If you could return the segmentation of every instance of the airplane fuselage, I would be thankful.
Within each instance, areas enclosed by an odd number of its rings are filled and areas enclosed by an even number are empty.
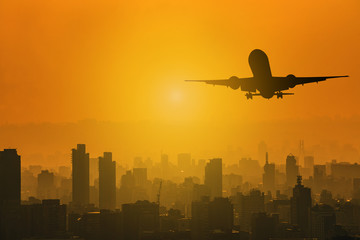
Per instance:
[[[275,92],[274,86],[274,83],[271,84],[270,81],[272,81],[272,75],[268,58],[266,54],[262,50],[256,49],[250,53],[248,61],[254,78],[252,79],[254,86],[260,93],[264,98],[272,98]]]

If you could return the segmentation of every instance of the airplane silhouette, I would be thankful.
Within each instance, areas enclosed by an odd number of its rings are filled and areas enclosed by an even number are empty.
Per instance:
[[[290,88],[293,88],[297,85],[315,82],[324,81],[329,78],[334,78],[347,77],[349,76],[333,76],[311,77],[297,77],[291,74],[285,77],[280,77],[272,76],[268,58],[266,54],[262,50],[256,49],[250,53],[248,61],[254,77],[244,78],[240,78],[233,76],[228,79],[216,80],[186,80],[184,81],[199,82],[204,82],[208,84],[216,85],[220,85],[230,87],[235,90],[241,87],[241,91],[248,91],[245,95],[247,99],[251,99],[255,96],[261,96],[268,99],[272,98],[275,94],[279,98],[283,98],[284,95],[294,95],[294,93],[281,92]]]

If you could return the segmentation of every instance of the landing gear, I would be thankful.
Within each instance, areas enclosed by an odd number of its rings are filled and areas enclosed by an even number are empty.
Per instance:
[[[283,93],[279,91],[279,92],[276,93],[278,100],[279,98],[283,99],[283,95],[285,95]]]
[[[250,91],[249,93],[246,93],[245,95],[247,99],[253,99],[253,95]]]

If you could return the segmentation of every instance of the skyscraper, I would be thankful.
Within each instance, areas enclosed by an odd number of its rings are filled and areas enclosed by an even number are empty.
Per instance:
[[[50,172],[47,170],[42,170],[40,174],[38,174],[38,178],[37,197],[40,199],[50,199],[55,198],[56,190],[55,192],[54,177],[54,173]]]
[[[181,153],[177,155],[178,165],[179,170],[187,172],[191,169],[191,154],[189,153]]]
[[[21,198],[20,194],[21,188],[21,161],[16,149],[4,149],[4,151],[0,151],[0,239],[4,240],[11,239],[11,240],[19,238],[18,224],[20,216],[20,204]]]
[[[114,210],[116,207],[116,165],[115,161],[112,161],[112,153],[110,152],[104,152],[104,156],[103,157],[99,157],[99,205],[100,209],[107,209]]]
[[[312,205],[311,193],[311,189],[306,187],[305,188],[302,184],[302,180],[301,176],[297,176],[297,184],[293,189],[293,196],[291,199],[291,223],[295,225],[298,225],[300,229],[305,235],[309,234],[310,226],[310,212]]]
[[[297,167],[296,161],[296,157],[291,154],[287,156],[286,163],[286,183],[288,187],[290,186],[294,186],[296,183],[296,179],[299,174],[298,165]]]
[[[214,158],[216,159],[211,159],[209,163],[208,162],[205,168],[205,186],[207,186],[210,190],[210,195],[211,199],[215,198],[216,197],[222,197],[222,159],[220,158]]]
[[[72,149],[72,167],[73,175],[72,173],[73,189],[73,204],[77,204],[85,206],[89,203],[89,155],[86,151],[86,147],[85,144],[78,144],[76,149]]]
[[[266,162],[264,166],[263,183],[263,188],[265,192],[271,191],[272,192],[276,191],[275,190],[275,164],[269,164],[268,159],[268,154],[266,151]]]

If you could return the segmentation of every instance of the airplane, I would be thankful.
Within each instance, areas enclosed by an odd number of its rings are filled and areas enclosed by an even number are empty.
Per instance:
[[[292,74],[290,74],[285,77],[272,76],[268,58],[264,51],[255,48],[250,54],[248,59],[249,65],[253,73],[253,77],[244,78],[240,78],[233,76],[228,79],[214,80],[184,80],[191,82],[203,82],[207,84],[218,85],[229,87],[235,90],[240,87],[242,91],[247,91],[245,95],[247,99],[253,99],[253,96],[261,96],[267,99],[269,99],[276,95],[278,99],[282,99],[284,95],[294,95],[294,93],[282,92],[298,85],[303,85],[308,83],[324,81],[331,78],[337,78],[348,77],[348,75],[344,76],[333,76],[311,77],[297,77]]]

